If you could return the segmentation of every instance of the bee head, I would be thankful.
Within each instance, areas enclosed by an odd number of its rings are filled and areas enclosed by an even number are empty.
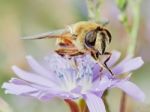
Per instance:
[[[111,36],[110,32],[106,29],[99,26],[97,28],[86,33],[84,43],[85,41],[85,46],[89,48],[94,48],[95,45],[97,40],[98,34],[99,34],[101,38],[100,40],[101,42],[100,41],[101,45],[102,53],[106,52],[105,51],[106,46],[106,42],[107,40],[109,44],[111,41]]]

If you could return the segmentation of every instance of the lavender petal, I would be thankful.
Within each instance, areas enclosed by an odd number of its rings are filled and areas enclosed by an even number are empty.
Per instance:
[[[54,80],[55,75],[51,72],[47,70],[38,63],[37,62],[34,58],[31,57],[33,56],[28,56],[26,57],[29,64],[32,69],[37,73],[48,78],[50,79],[48,80]],[[51,74],[50,75],[50,73],[51,73]]]
[[[136,57],[138,58],[131,59],[117,66],[112,70],[115,75],[117,75],[129,72],[137,69],[141,67],[144,63],[141,57]]]
[[[13,66],[12,68],[14,72],[15,72],[17,76],[27,81],[41,85],[48,87],[55,87],[56,85],[52,82],[51,81],[46,79],[46,78],[41,77],[32,73],[27,72],[22,70],[16,66]]]
[[[145,98],[145,95],[142,90],[133,83],[129,81],[120,81],[120,82],[115,84],[115,87],[117,87],[121,89],[127,93],[129,95],[135,99],[143,102]]]
[[[111,57],[107,63],[107,66],[110,67],[114,65],[118,60],[120,57],[121,53],[117,51],[113,51]]]
[[[88,107],[90,111],[91,112],[106,112],[104,103],[103,102],[101,98],[91,93],[88,93],[82,97],[85,99],[85,100]]]
[[[9,93],[19,95],[26,93],[34,92],[38,90],[34,88],[29,86],[23,85],[18,85],[11,83],[5,83],[2,85],[3,86],[1,87],[6,89],[5,93]]]

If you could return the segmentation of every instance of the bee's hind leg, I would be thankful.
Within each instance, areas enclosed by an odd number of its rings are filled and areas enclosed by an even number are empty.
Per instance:
[[[84,54],[76,49],[62,48],[61,49],[55,50],[56,53],[62,56],[68,55],[69,56],[76,56]]]
[[[108,55],[108,58],[104,61],[104,65],[106,69],[110,72],[112,76],[114,76],[113,72],[111,70],[108,66],[107,63],[110,59],[112,54],[109,52],[104,52],[103,56],[104,55]]]

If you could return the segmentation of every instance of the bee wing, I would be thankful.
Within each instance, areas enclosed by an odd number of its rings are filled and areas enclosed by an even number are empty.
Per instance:
[[[60,38],[62,34],[65,34],[71,32],[67,29],[59,29],[61,30],[57,30],[49,32],[39,34],[26,37],[21,38],[23,39],[39,39],[52,38]]]

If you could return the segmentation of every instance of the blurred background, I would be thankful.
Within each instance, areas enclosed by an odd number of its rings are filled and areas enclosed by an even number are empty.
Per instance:
[[[63,28],[67,25],[72,24],[79,21],[84,21],[88,20],[88,14],[86,2],[85,0],[35,0],[0,0],[0,87],[4,81],[8,81],[10,77],[15,76],[10,67],[14,64],[25,69],[28,68],[25,58],[25,56],[30,54],[37,59],[41,60],[42,58],[55,48],[55,39],[49,40],[21,40],[21,37],[27,36],[40,33],[47,32],[51,30]],[[132,80],[145,92],[146,96],[146,101],[143,103],[135,102],[132,98],[128,97],[128,112],[150,112],[150,76],[150,31],[150,12],[149,14],[150,0],[143,0],[141,8],[141,15],[140,28],[138,34],[138,38],[135,56],[141,56],[145,63],[143,67],[133,73]],[[4,94],[4,90],[0,88],[0,112],[69,112],[69,109],[65,103],[59,99],[55,99],[51,101],[47,102],[42,102],[38,100],[31,98]],[[122,58],[125,56],[127,48],[128,43],[128,39],[126,31],[123,26],[118,20],[119,11],[116,6],[113,0],[105,0],[101,7],[101,16],[109,20],[109,24],[107,26],[109,30],[112,34],[113,38],[112,42],[109,48],[109,51],[114,50],[118,50],[122,52]],[[121,91],[117,89],[114,89],[110,91],[108,98],[109,105],[110,103],[111,112],[117,112],[119,109],[119,104],[121,95]],[[128,13],[130,14],[132,18],[132,14]]]

